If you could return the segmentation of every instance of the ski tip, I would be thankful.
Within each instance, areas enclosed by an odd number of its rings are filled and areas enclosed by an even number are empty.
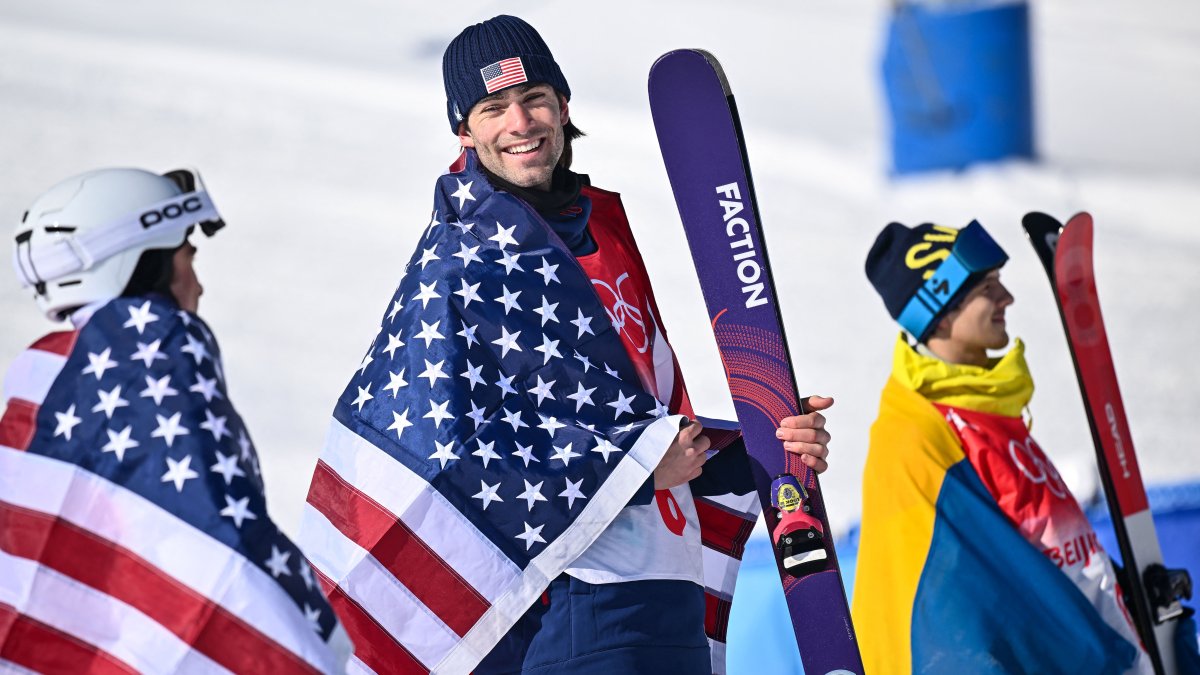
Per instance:
[[[1093,237],[1093,218],[1088,212],[1080,212],[1071,217],[1062,229],[1061,241],[1068,242],[1074,247],[1086,247],[1089,251],[1092,245]]]
[[[1072,216],[1068,221],[1067,225],[1082,223],[1086,223],[1087,228],[1093,226],[1093,219],[1090,213],[1085,211],[1081,211]]]
[[[1033,211],[1025,214],[1022,219],[1022,224],[1027,231],[1031,229],[1046,229],[1051,227],[1058,229],[1062,227],[1061,223],[1055,218],[1043,212]]]
[[[1043,246],[1053,250],[1063,226],[1058,220],[1047,214],[1040,212],[1029,212],[1022,219],[1022,226],[1032,245],[1040,251]]]
[[[1053,287],[1055,283],[1055,253],[1057,249],[1063,226],[1058,220],[1047,214],[1040,212],[1029,212],[1022,219],[1022,225],[1028,239],[1044,269]]]
[[[702,60],[715,74],[720,82],[725,95],[730,96],[731,92],[727,78],[719,61],[711,52],[697,48],[684,48],[670,51],[660,56],[651,67],[650,75],[652,80],[657,69],[668,63],[691,60]]]
[[[718,59],[709,51],[700,49],[696,49],[695,51],[703,56],[709,65],[715,72],[722,84],[724,92],[728,97],[731,93],[728,80]]]

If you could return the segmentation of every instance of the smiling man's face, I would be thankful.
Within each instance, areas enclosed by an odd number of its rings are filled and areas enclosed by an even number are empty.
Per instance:
[[[472,107],[464,124],[460,126],[459,138],[462,146],[475,149],[481,162],[492,173],[517,186],[546,190],[550,188],[553,171],[562,154],[564,146],[564,127],[569,119],[568,105],[549,84],[536,84],[509,88],[482,99]]]

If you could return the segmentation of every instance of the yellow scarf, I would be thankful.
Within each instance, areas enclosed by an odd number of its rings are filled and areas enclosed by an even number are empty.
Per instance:
[[[892,377],[898,382],[931,402],[1011,417],[1019,417],[1032,397],[1034,386],[1024,355],[1024,343],[1019,339],[1015,340],[1012,348],[1002,357],[990,359],[988,367],[952,364],[933,357],[920,354],[908,344],[902,333],[895,346]]]

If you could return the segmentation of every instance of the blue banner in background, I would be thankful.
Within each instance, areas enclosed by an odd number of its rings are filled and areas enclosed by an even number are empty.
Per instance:
[[[1031,85],[1031,68],[1028,6],[1024,3],[973,2],[938,4],[898,4],[890,20],[883,60],[883,82],[892,125],[892,170],[897,174],[939,169],[961,169],[973,163],[1013,157],[1031,158],[1035,157]]]

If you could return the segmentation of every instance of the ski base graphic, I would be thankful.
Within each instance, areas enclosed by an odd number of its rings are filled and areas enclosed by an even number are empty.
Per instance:
[[[774,433],[781,419],[802,412],[765,246],[736,107],[721,68],[714,57],[700,50],[677,50],[664,55],[653,65],[649,80],[650,103],[664,161],[686,233],[752,466],[765,518],[775,546],[776,560],[801,659],[806,673],[863,673],[863,667],[817,477],[797,456],[786,452]]]

